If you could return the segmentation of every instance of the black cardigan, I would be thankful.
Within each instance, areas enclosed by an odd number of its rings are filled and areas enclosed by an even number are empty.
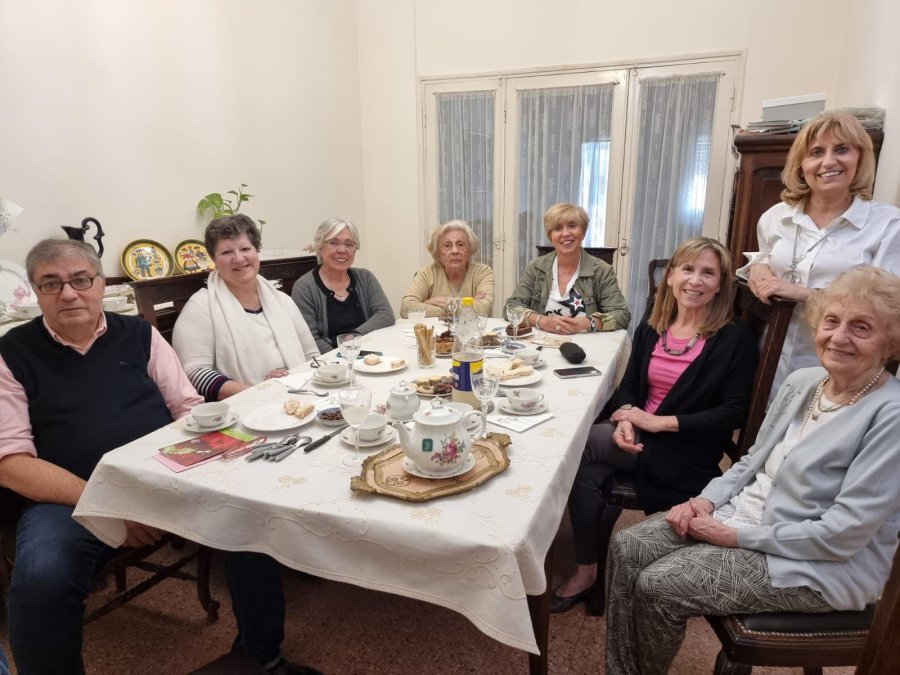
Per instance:
[[[757,340],[746,323],[735,321],[707,338],[700,355],[685,369],[654,413],[659,416],[676,415],[680,431],[651,433],[643,430],[638,431],[644,450],[638,455],[635,476],[641,507],[648,513],[663,510],[697,495],[710,480],[722,474],[718,466],[735,430],[744,424],[758,356]],[[627,403],[643,408],[648,394],[647,374],[651,355],[660,336],[645,321],[636,329],[632,351],[625,373],[614,398],[614,409]]]

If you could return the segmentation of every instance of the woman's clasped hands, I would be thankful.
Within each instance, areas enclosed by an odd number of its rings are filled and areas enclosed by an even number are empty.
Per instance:
[[[702,498],[691,498],[686,502],[672,507],[666,515],[666,521],[679,536],[684,539],[689,536],[696,540],[723,547],[738,547],[736,530],[716,520],[712,515],[715,506],[709,500]]]

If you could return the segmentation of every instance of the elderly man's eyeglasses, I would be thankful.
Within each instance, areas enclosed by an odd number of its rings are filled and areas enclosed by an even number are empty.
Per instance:
[[[43,295],[56,295],[61,293],[65,285],[69,284],[73,290],[80,291],[84,291],[92,287],[96,277],[79,276],[66,281],[55,279],[42,282],[34,285]]]
[[[335,250],[342,248],[353,251],[357,248],[357,244],[352,241],[343,241],[335,239],[327,240],[326,244],[330,249]]]

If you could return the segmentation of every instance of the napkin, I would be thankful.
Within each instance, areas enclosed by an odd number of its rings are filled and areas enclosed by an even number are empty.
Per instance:
[[[548,412],[537,415],[529,416],[522,416],[498,414],[491,414],[487,416],[487,421],[496,425],[518,432],[523,432],[536,426],[552,418],[554,413]]]
[[[304,388],[310,381],[313,375],[311,371],[304,372],[296,372],[281,378],[275,378],[277,382],[284,385],[290,389],[297,389]]]

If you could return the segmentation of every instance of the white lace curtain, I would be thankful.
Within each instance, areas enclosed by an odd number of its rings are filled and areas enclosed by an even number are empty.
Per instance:
[[[465,220],[481,238],[480,249],[472,259],[492,265],[493,214],[494,122],[495,91],[437,93],[438,167],[438,214],[440,224],[456,218]]]
[[[543,212],[557,202],[580,203],[592,217],[585,245],[602,245],[605,212],[610,132],[614,83],[583,86],[525,90],[518,94],[519,117],[518,160],[517,176],[518,234],[517,264],[519,273],[536,255],[535,245],[547,243],[543,227]]]
[[[679,243],[688,238],[701,234],[709,159],[709,153],[719,73],[648,78],[641,82],[639,134],[639,145],[635,179],[635,197],[630,239],[630,263],[626,293],[633,315],[632,330],[644,312],[648,289],[647,269],[650,260],[669,257]]]

